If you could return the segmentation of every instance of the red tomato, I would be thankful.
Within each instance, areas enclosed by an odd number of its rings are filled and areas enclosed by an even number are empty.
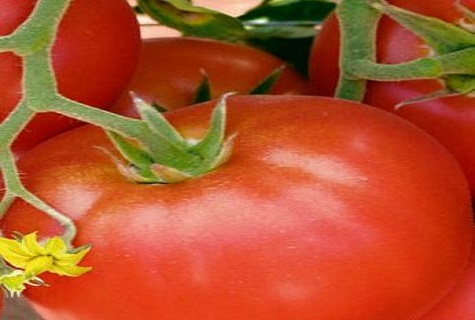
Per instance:
[[[185,319],[256,320],[390,320],[413,319],[425,312],[448,291],[467,263],[472,235],[470,198],[465,179],[456,162],[443,147],[416,127],[388,113],[352,102],[322,97],[269,95],[231,97],[228,101],[228,134],[237,133],[233,153],[229,161],[208,174],[181,183],[156,185],[132,183],[121,176],[105,149],[115,152],[101,129],[86,125],[49,140],[20,159],[19,164],[27,188],[76,221],[78,228],[77,245],[89,243],[93,248],[82,264],[94,269],[80,278],[43,277],[51,286],[31,288],[25,295],[45,319],[134,319],[181,320]],[[60,226],[24,202],[16,201],[1,224],[6,235],[14,231],[25,233],[37,230],[44,236],[61,233]],[[169,119],[186,138],[196,139],[206,132],[212,102],[166,113]]]
[[[459,283],[443,301],[439,304],[427,315],[420,320],[471,320],[475,319],[475,246],[472,246],[472,253],[469,267]]]
[[[368,104],[388,110],[411,121],[428,132],[435,137],[453,153],[463,168],[472,188],[472,194],[475,195],[475,140],[475,98],[468,96],[445,97],[423,102],[408,104],[396,110],[396,105],[406,100],[423,97],[442,89],[442,84],[437,80],[412,80],[399,82],[370,82],[364,101]],[[314,87],[320,95],[333,95],[338,76],[339,34],[337,19],[333,16],[327,20],[313,46],[311,53],[309,73],[310,79]],[[389,18],[383,17],[379,25],[377,41],[378,62],[393,64],[411,60],[429,55],[430,51],[421,39]],[[427,1],[399,0],[391,0],[390,3],[422,14],[432,16],[453,23],[458,23],[462,18],[461,12],[455,8],[456,1],[449,0]],[[475,0],[462,0],[461,3],[471,10],[475,10]]]
[[[57,78],[60,92],[71,99],[101,108],[111,107],[130,79],[136,64],[140,43],[139,28],[133,11],[125,0],[74,0],[61,23],[53,51],[53,65]],[[1,81],[0,100],[0,122],[5,119],[21,98],[21,79],[22,75],[21,58],[10,53],[0,53],[0,77]],[[42,114],[37,116],[22,134],[14,146],[14,152],[20,154],[42,141],[78,123],[66,117],[50,114]],[[6,35],[15,30],[28,16],[36,4],[37,0],[0,0],[0,35]]]
[[[247,46],[216,41],[207,39],[187,38],[171,38],[156,38],[144,40],[138,66],[134,76],[129,86],[117,103],[115,110],[119,113],[131,116],[136,116],[135,108],[131,100],[129,92],[133,91],[149,103],[155,102],[169,110],[183,107],[192,104],[195,92],[202,80],[202,71],[206,72],[210,81],[213,99],[227,92],[235,92],[246,93],[251,90],[273,71],[285,64],[285,62],[263,51]],[[288,65],[270,93],[275,94],[306,94],[311,92],[307,81]]]

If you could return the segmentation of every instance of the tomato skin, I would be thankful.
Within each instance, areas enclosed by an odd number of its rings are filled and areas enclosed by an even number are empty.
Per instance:
[[[118,100],[114,109],[118,113],[137,117],[129,92],[132,91],[149,103],[155,102],[167,110],[171,110],[187,106],[193,103],[194,94],[202,80],[202,71],[206,72],[210,82],[212,94],[212,98],[216,98],[228,92],[246,93],[253,89],[267,76],[286,62],[263,51],[248,46],[229,43],[208,39],[174,37],[150,38],[143,41],[141,53],[135,74],[127,89]],[[280,78],[269,93],[274,94],[308,94],[312,92],[307,80],[298,74],[294,69],[287,65]]]
[[[472,252],[469,266],[464,275],[455,288],[451,291],[449,295],[443,299],[441,303],[437,304],[435,308],[420,320],[470,320],[475,319],[475,245],[472,245]],[[475,226],[474,228],[474,235],[475,233]]]
[[[216,170],[193,180],[171,185],[141,185],[126,181],[118,172],[108,154],[99,148],[111,149],[110,143],[99,128],[84,126],[51,139],[34,149],[18,161],[27,188],[76,221],[78,228],[77,245],[88,243],[94,248],[81,264],[93,266],[93,271],[79,278],[43,277],[51,286],[29,289],[25,294],[44,318],[50,320],[96,319],[237,320],[381,320],[416,319],[444,295],[462,272],[468,258],[472,236],[470,195],[460,168],[446,150],[419,129],[391,114],[350,102],[328,98],[304,96],[235,96],[228,99],[228,132],[237,134],[232,158]],[[60,226],[24,202],[16,201],[2,222],[4,233],[38,231],[43,235],[58,234]],[[166,113],[169,119],[187,138],[198,138],[206,129],[212,102]]]
[[[461,165],[471,186],[473,196],[475,193],[475,152],[473,148],[475,133],[475,98],[467,96],[445,97],[422,102],[408,104],[398,109],[394,107],[401,102],[426,96],[442,89],[442,84],[437,80],[412,80],[397,82],[369,82],[364,102],[371,105],[390,111],[414,123],[432,135],[454,154]],[[324,23],[318,39],[316,38],[311,51],[309,71],[310,81],[319,95],[333,96],[338,78],[339,33],[337,20],[332,16]],[[391,64],[404,62],[429,55],[430,51],[422,40],[387,17],[383,17],[380,22],[377,39],[378,61]],[[419,13],[432,16],[449,22],[456,23],[461,19],[462,15],[454,6],[455,1],[448,0],[428,1],[391,0],[390,3]],[[466,0],[460,2],[471,10],[475,10],[475,0]]]
[[[100,108],[110,108],[129,81],[137,62],[140,45],[140,31],[134,12],[125,0],[100,0],[94,1],[74,0],[62,20],[53,51],[53,65],[57,78],[59,92],[71,99]],[[22,59],[10,53],[0,53],[0,77],[2,81],[0,93],[0,122],[5,119],[21,98]],[[42,114],[37,116],[20,136],[14,147],[15,154],[19,155],[45,139],[74,126],[79,123],[66,117],[50,114]],[[29,15],[33,10],[36,0],[13,1],[9,0],[0,0],[0,35],[5,35],[15,30]]]

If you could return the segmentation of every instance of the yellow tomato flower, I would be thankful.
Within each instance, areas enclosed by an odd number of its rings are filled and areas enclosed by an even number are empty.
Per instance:
[[[9,293],[12,297],[16,296],[20,296],[22,292],[26,289],[26,284],[36,286],[45,285],[43,281],[40,278],[36,277],[31,278],[25,274],[23,270],[16,269],[6,274],[0,275],[0,283]]]
[[[83,267],[77,265],[89,251],[90,247],[83,247],[73,250],[69,250],[63,239],[59,237],[48,238],[44,244],[40,244],[37,239],[37,235],[35,231],[16,240],[5,238],[0,238],[0,256],[7,262],[14,267],[24,270],[25,275],[30,278],[45,272],[50,272],[55,274],[76,277],[81,275],[91,270],[91,267]]]

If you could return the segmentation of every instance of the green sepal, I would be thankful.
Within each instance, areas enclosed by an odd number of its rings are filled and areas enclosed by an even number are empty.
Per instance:
[[[259,84],[249,91],[249,94],[268,94],[277,81],[278,81],[282,74],[285,68],[285,65],[281,65],[283,66],[280,66],[274,70],[262,80]]]
[[[114,162],[121,173],[129,179],[137,182],[144,183],[155,181],[156,177],[150,168],[154,161],[150,155],[141,148],[136,146],[115,132],[110,131],[106,131],[115,148],[120,152],[127,162],[127,165],[113,157]]]
[[[268,94],[272,88],[281,76],[285,68],[285,65],[282,65],[275,69],[253,88],[247,94]],[[197,88],[194,95],[193,103],[199,103],[209,101],[212,99],[212,95],[211,86],[209,79],[205,70],[201,70],[202,79]]]
[[[187,147],[187,143],[182,137],[175,129],[166,119],[163,114],[153,107],[137,96],[133,96],[133,100],[136,108],[140,116],[146,123],[151,130],[162,137],[167,140],[169,144],[180,150],[185,150]]]
[[[140,183],[175,183],[202,175],[222,165],[230,156],[235,135],[226,138],[225,134],[226,128],[226,101],[227,94],[217,101],[217,106],[213,109],[209,126],[205,136],[198,141],[185,139],[168,121],[163,115],[138,97],[134,95],[134,100],[139,114],[149,129],[153,139],[156,143],[146,148],[125,138],[114,132],[107,132],[117,150],[123,155],[128,164],[123,164],[120,160],[113,158],[117,165],[119,171],[130,180]]]
[[[220,153],[224,143],[226,120],[226,104],[225,100],[228,95],[223,95],[218,101],[216,106],[213,110],[209,126],[206,135],[188,150],[193,153],[199,155],[202,160],[200,163],[199,167],[195,168],[196,171],[201,171],[207,167],[212,167]]]
[[[144,167],[148,166],[153,162],[153,158],[146,152],[139,147],[131,143],[127,140],[118,134],[112,131],[106,131],[106,132],[116,148],[120,151],[127,161],[134,164],[139,167]]]
[[[204,102],[208,101],[212,99],[211,85],[210,83],[209,78],[205,70],[200,70],[202,78],[198,86],[195,91],[193,100],[193,104]]]

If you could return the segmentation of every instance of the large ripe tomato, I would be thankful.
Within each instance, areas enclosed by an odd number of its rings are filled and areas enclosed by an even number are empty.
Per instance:
[[[93,249],[82,264],[92,266],[93,270],[79,278],[43,277],[51,286],[33,288],[25,294],[45,320],[95,319],[220,320],[391,320],[414,319],[441,298],[453,284],[467,262],[472,235],[470,197],[462,172],[445,149],[416,127],[388,113],[347,101],[317,96],[232,96],[228,102],[228,134],[237,133],[233,153],[229,161],[208,174],[181,183],[156,185],[132,183],[121,176],[104,148],[112,152],[110,143],[102,131],[92,126],[84,126],[49,140],[20,159],[19,164],[26,187],[75,220],[78,227],[77,244],[91,243]],[[17,200],[2,222],[4,233],[38,231],[43,235],[59,234],[60,226],[24,202]],[[167,117],[188,139],[196,139],[205,132],[212,103],[167,112]]]
[[[475,319],[475,246],[472,246],[472,253],[469,267],[462,278],[457,285],[445,299],[439,304],[427,315],[420,320],[471,320]]]
[[[412,80],[399,82],[370,82],[364,101],[371,105],[391,111],[411,121],[434,136],[452,152],[461,164],[472,188],[472,194],[475,194],[475,150],[473,146],[475,142],[475,98],[468,96],[458,96],[438,98],[423,102],[408,104],[396,110],[395,105],[407,100],[423,97],[442,89],[442,84],[437,80]],[[311,82],[319,94],[331,96],[334,92],[338,75],[339,33],[337,20],[333,16],[327,20],[314,44],[312,49],[309,73]],[[377,41],[378,60],[383,63],[398,63],[430,55],[430,50],[421,39],[389,18],[383,17],[379,25]],[[462,20],[462,14],[455,6],[456,1],[449,0],[427,1],[401,0],[389,0],[390,3],[412,11],[431,16],[456,24]],[[460,3],[475,11],[475,0],[462,0]]]
[[[138,66],[134,76],[127,89],[118,101],[114,109],[119,113],[131,116],[136,116],[135,108],[131,100],[129,91],[133,91],[149,103],[156,103],[168,110],[179,108],[192,104],[194,95],[202,80],[202,70],[206,73],[209,79],[213,98],[218,97],[227,92],[235,92],[246,93],[251,90],[276,69],[285,64],[285,62],[263,51],[247,46],[228,43],[207,39],[170,37],[166,38],[153,38],[144,40]],[[307,94],[311,92],[308,82],[293,69],[287,65],[283,73],[270,92],[274,94]]]
[[[67,97],[96,107],[110,108],[130,80],[137,61],[140,43],[139,28],[133,11],[125,0],[74,0],[61,23],[53,51],[53,65],[58,81],[59,91]],[[21,98],[21,80],[22,74],[21,59],[10,53],[0,53],[0,122],[5,119]],[[51,114],[43,114],[37,116],[22,134],[14,146],[15,153],[19,154],[57,133],[64,131],[77,123],[71,119]],[[0,35],[9,34],[21,24],[33,10],[37,0],[0,0]]]

